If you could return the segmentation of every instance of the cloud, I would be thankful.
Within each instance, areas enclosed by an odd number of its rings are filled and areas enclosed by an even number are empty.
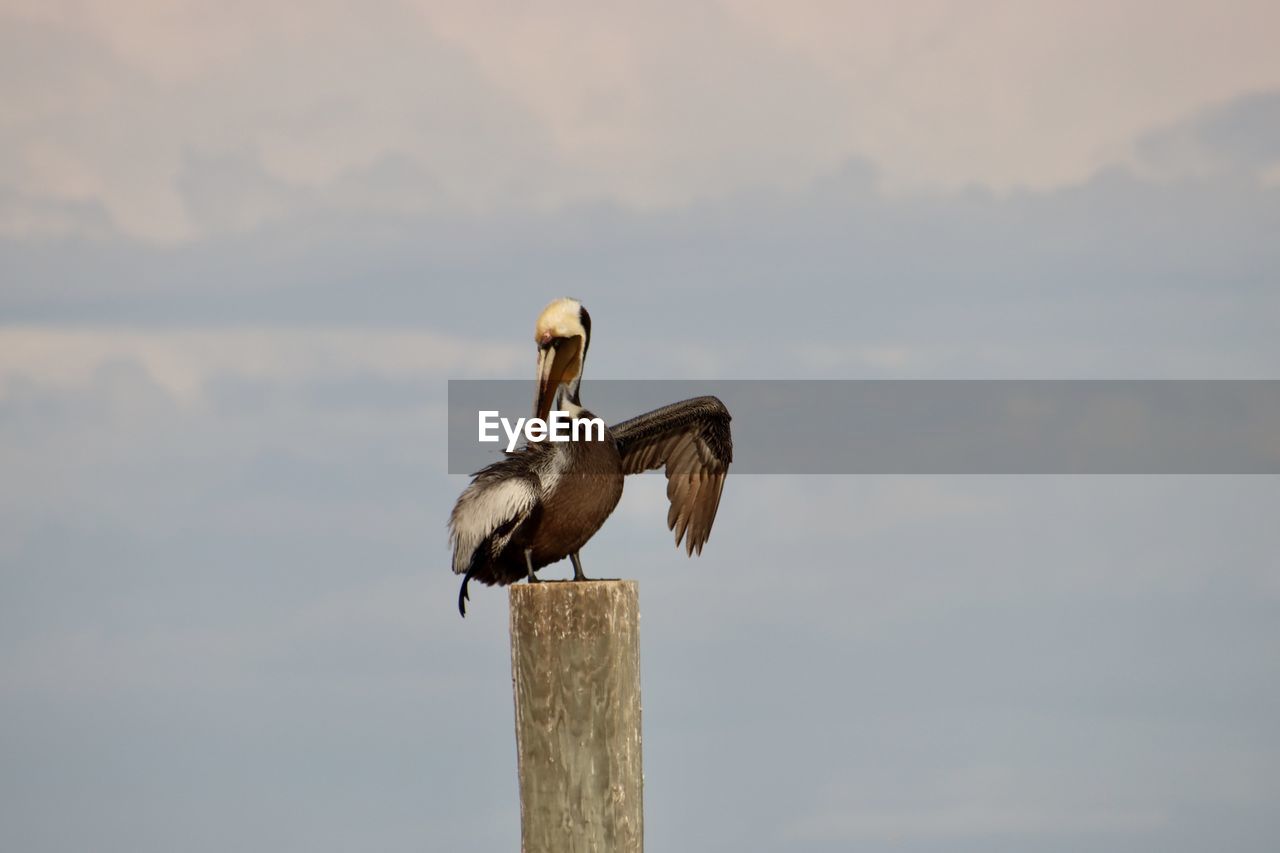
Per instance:
[[[426,177],[413,200],[415,209],[428,209],[443,196],[456,204],[527,203],[544,189],[526,180],[533,173],[554,181],[554,166],[541,125],[474,70],[466,55],[435,38],[426,23],[396,4],[359,9],[360,26],[350,26],[351,7],[341,2],[313,5],[304,16],[283,9],[250,15],[229,7],[150,14],[144,5],[86,8],[64,18],[48,11],[9,11],[5,31],[17,69],[2,84],[8,108],[0,118],[0,146],[7,169],[0,168],[0,186],[35,199],[92,202],[104,209],[120,232],[150,240],[179,241],[298,213],[315,196],[341,194],[347,182],[385,160],[407,162]],[[406,185],[396,203],[405,204]]]
[[[577,159],[608,167],[623,198],[637,198],[627,183],[640,176],[666,190],[675,178],[704,193],[718,185],[786,187],[831,170],[853,156],[879,165],[888,185],[914,187],[1052,187],[1081,181],[1116,156],[1142,131],[1212,101],[1280,83],[1280,66],[1264,34],[1276,24],[1275,8],[1250,0],[1215,9],[1180,8],[1174,15],[1158,3],[1130,0],[1101,10],[1068,3],[1041,3],[1032,8],[997,2],[929,2],[907,9],[872,3],[799,2],[782,5],[755,0],[716,3],[650,4],[642,10],[557,3],[537,14],[513,15],[503,3],[434,6],[427,12],[437,29],[464,47],[488,74],[527,103]]]
[[[22,240],[42,241],[56,238],[75,237],[99,241],[119,236],[109,215],[99,201],[85,200],[29,197],[17,191],[0,189],[0,233]]]
[[[258,158],[244,152],[202,156],[190,153],[185,157],[175,182],[189,216],[195,226],[204,234],[246,229],[281,218],[308,202],[306,189],[291,186],[267,173]]]
[[[102,369],[112,364],[130,364],[174,400],[189,404],[208,403],[208,394],[224,382],[333,383],[354,377],[389,380],[435,379],[472,375],[501,374],[524,366],[525,350],[505,341],[478,347],[474,341],[428,332],[391,332],[345,328],[317,329],[234,328],[230,329],[139,329],[64,327],[0,327],[0,401],[17,387],[38,387],[85,392],[102,387]]]
[[[1267,91],[1244,96],[1204,109],[1191,118],[1144,134],[1135,147],[1140,168],[1165,178],[1187,176],[1202,178],[1223,173],[1255,181],[1280,165],[1280,91]]]
[[[1125,159],[1133,139],[1207,105],[1280,85],[1280,62],[1265,35],[1277,26],[1274,5],[1247,0],[1174,14],[1148,0],[1128,0],[1099,12],[1061,1],[1025,9],[998,2],[933,2],[914,9],[814,2],[778,8],[752,1],[588,8],[566,1],[526,15],[501,4],[312,2],[304,14],[277,3],[266,9],[230,5],[129,3],[11,4],[6,12],[5,73],[0,79],[0,188],[44,204],[66,201],[98,205],[121,233],[154,241],[186,241],[284,215],[321,207],[501,212],[556,209],[595,200],[645,210],[677,208],[750,189],[793,190],[855,158],[875,163],[884,185],[899,190],[1061,188]],[[401,163],[409,177],[388,200],[362,186],[379,162]],[[5,235],[32,234],[28,217],[9,222]],[[219,175],[227,179],[220,214],[213,201]]]
[[[404,211],[395,186],[414,185],[415,166],[393,159],[380,161],[358,181],[369,207],[350,211],[317,190],[306,213],[281,213],[301,189],[266,178],[258,160],[248,154],[217,162],[218,180],[189,182],[187,206],[230,231],[179,247],[159,248],[124,239],[0,243],[9,277],[0,306],[12,323],[110,323],[159,328],[173,326],[422,328],[459,337],[459,365],[485,350],[464,340],[522,342],[528,318],[557,293],[581,296],[601,320],[591,375],[617,378],[709,374],[740,378],[900,376],[962,378],[1268,378],[1280,352],[1265,318],[1280,310],[1268,273],[1280,262],[1272,232],[1280,230],[1280,198],[1270,185],[1231,172],[1173,178],[1127,169],[1109,169],[1074,187],[1003,195],[972,191],[899,198],[879,193],[874,168],[857,162],[793,192],[756,192],[671,210],[637,211],[604,204],[516,214]],[[1226,111],[1238,118],[1256,108],[1265,122],[1267,99],[1250,99]],[[705,323],[731,306],[734,323]],[[645,350],[643,366],[625,355]]]

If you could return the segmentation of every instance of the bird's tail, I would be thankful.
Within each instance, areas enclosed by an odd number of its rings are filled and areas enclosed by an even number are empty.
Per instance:
[[[468,587],[469,582],[475,571],[474,564],[465,574],[461,584],[458,600],[458,606],[461,617],[465,618],[466,612],[466,602],[469,600]]]

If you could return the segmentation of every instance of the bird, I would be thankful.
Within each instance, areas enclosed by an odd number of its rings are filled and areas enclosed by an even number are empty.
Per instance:
[[[625,475],[665,468],[669,506],[667,521],[678,549],[683,540],[687,555],[701,554],[715,519],[733,450],[729,411],[716,396],[702,396],[673,403],[603,429],[603,435],[589,431],[574,441],[532,441],[475,473],[452,510],[448,524],[453,573],[463,575],[458,598],[458,611],[465,618],[469,581],[505,586],[525,578],[531,583],[540,582],[535,573],[543,567],[569,557],[574,569],[574,581],[586,581],[579,551],[603,525],[621,499]],[[591,316],[579,301],[569,297],[553,300],[539,315],[535,325],[537,360],[534,416],[545,421],[553,406],[574,420],[596,417],[581,405],[580,385],[591,340]]]

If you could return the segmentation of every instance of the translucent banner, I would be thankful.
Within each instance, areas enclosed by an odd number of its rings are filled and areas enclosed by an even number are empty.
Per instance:
[[[1088,381],[634,380],[587,380],[582,384],[582,404],[609,426],[672,402],[703,395],[716,395],[731,412],[735,474],[1280,474],[1280,381]],[[450,380],[448,458],[450,473],[470,473],[502,457],[508,445],[506,434],[492,420],[505,417],[510,424],[533,415],[533,380]],[[501,441],[480,441],[481,412],[491,413],[490,437],[496,431]]]

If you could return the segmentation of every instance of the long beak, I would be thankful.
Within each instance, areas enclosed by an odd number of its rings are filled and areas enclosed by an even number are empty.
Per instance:
[[[575,337],[560,340],[545,348],[540,349],[537,368],[538,378],[537,392],[535,397],[534,416],[546,422],[556,393],[565,380],[569,368],[577,356],[580,346],[580,340]]]

